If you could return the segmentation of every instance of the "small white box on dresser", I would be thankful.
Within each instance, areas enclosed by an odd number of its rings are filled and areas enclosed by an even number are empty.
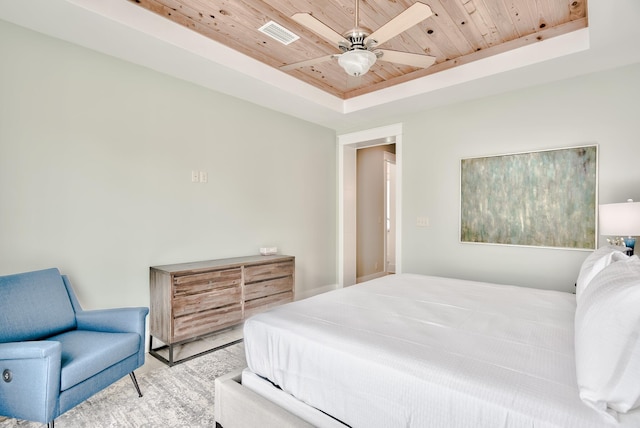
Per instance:
[[[278,250],[277,247],[261,247],[260,250],[260,254],[265,256],[268,255],[276,255]]]

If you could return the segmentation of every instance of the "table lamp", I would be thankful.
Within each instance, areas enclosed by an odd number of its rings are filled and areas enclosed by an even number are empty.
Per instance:
[[[640,236],[640,202],[634,202],[631,198],[626,201],[628,202],[599,205],[599,234],[606,236],[622,237],[627,248],[629,248],[628,254],[633,255],[636,240],[636,236]]]

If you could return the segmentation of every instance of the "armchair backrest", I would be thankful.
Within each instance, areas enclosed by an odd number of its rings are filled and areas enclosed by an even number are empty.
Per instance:
[[[4,276],[0,276],[0,343],[43,339],[50,336],[76,328],[76,316],[70,298],[58,268],[49,269]]]

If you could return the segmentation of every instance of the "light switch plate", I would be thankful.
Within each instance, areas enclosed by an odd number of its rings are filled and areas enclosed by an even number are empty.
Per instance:
[[[419,227],[429,227],[430,225],[429,218],[424,216],[418,216],[417,218],[416,225]]]

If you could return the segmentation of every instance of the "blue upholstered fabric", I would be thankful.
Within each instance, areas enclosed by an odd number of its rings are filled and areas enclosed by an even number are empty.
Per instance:
[[[0,314],[0,343],[9,342],[41,339],[75,328],[75,314],[68,293],[58,269],[49,269],[0,277],[0,306],[2,310]]]
[[[131,308],[121,308],[101,310],[85,311],[78,312],[76,315],[78,329],[111,332],[129,332],[141,335],[141,343],[139,347],[137,356],[139,366],[144,364],[145,357],[144,338],[146,316],[148,313],[148,308],[140,307],[135,307]]]
[[[0,277],[0,373],[8,369],[13,376],[10,382],[0,381],[0,415],[21,419],[47,423],[140,366],[144,363],[144,344],[145,320],[149,309],[144,307],[86,311],[82,310],[68,279],[60,275],[56,268]]]
[[[80,330],[73,330],[49,338],[49,340],[60,342],[62,346],[61,359],[61,377],[60,390],[64,391],[121,361],[132,355],[136,354],[139,348],[141,337],[135,333],[114,333]]]
[[[98,391],[100,391],[130,373],[139,367],[136,356],[134,355],[126,359],[88,379],[60,393],[58,401],[58,409],[57,414],[60,415],[91,397]]]
[[[61,356],[61,344],[57,342],[45,341],[34,341],[32,342],[8,343],[0,343],[0,371],[9,370],[14,375],[14,379],[7,383],[0,379],[0,415],[42,422],[47,422],[56,409],[56,402],[59,391]]]

